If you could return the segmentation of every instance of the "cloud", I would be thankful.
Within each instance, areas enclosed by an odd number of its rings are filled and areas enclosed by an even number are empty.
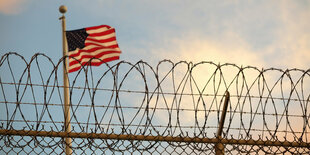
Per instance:
[[[0,0],[0,12],[4,14],[8,14],[10,15],[14,14],[17,14],[23,11],[25,6],[25,4],[27,0]]]
[[[283,1],[279,2],[265,1],[242,2],[238,1],[222,2],[214,1],[186,2],[177,2],[179,1],[168,2],[159,0],[150,2],[132,1],[129,3],[110,2],[106,4],[100,3],[91,3],[96,9],[91,10],[90,13],[96,15],[105,16],[110,20],[112,13],[113,19],[111,22],[117,21],[118,28],[123,28],[118,33],[120,40],[126,40],[121,45],[124,52],[123,55],[125,59],[136,60],[142,59],[149,62],[157,62],[162,59],[170,59],[176,61],[184,60],[197,62],[205,60],[223,63],[234,63],[245,66],[249,65],[258,67],[268,68],[273,67],[285,69],[288,68],[295,68],[308,69],[310,57],[310,33],[308,20],[310,17],[309,3],[305,1]],[[101,11],[111,12],[111,14],[105,14]],[[83,7],[89,5],[79,4]],[[127,28],[134,30],[128,32]],[[134,40],[128,39],[134,37]],[[127,57],[126,53],[130,53]]]
[[[298,68],[309,69],[310,51],[310,44],[309,46],[310,38],[310,32],[309,28],[310,26],[310,22],[306,19],[310,19],[310,12],[309,5],[305,5],[300,3],[293,3],[289,1],[280,5],[281,11],[281,17],[282,25],[277,31],[277,40],[275,41],[277,46],[273,46],[269,47],[272,54],[278,54],[281,59],[279,59],[278,63],[285,64],[293,68],[295,67]]]
[[[153,54],[152,58],[168,58],[177,61],[183,60],[190,61],[205,61],[203,60],[225,63],[233,63],[245,66],[249,65],[253,66],[266,68],[275,67],[284,69],[289,68],[294,68],[309,69],[308,63],[310,59],[310,45],[308,44],[310,40],[310,23],[306,20],[310,18],[310,8],[298,2],[284,1],[282,3],[262,2],[253,2],[238,4],[233,3],[213,4],[207,4],[208,9],[203,9],[197,5],[192,5],[179,10],[175,9],[162,11],[165,15],[157,20],[167,21],[163,25],[150,24],[148,27],[152,34],[148,35],[153,37],[149,47]],[[156,13],[152,19],[156,19]]]
[[[109,19],[119,25],[118,34],[122,43],[122,59],[134,62],[141,59],[152,64],[157,64],[159,60],[168,59],[177,62],[182,60],[195,62],[206,61],[212,61],[216,63],[233,63],[239,66],[254,66],[260,68],[280,67],[284,69],[297,67],[305,69],[309,67],[309,22],[309,7],[302,6],[296,2],[283,1],[279,2],[262,1],[240,2],[236,1],[232,2],[205,1],[197,2],[168,2],[159,0],[150,2],[131,1],[118,4],[113,2],[97,4],[93,3],[93,10],[87,10],[90,17],[104,16],[104,19]],[[193,91],[202,90],[210,77],[214,68],[201,67],[196,69],[193,74],[198,86]],[[177,100],[173,100],[173,96],[166,96],[165,100],[159,97],[159,103],[164,104],[166,100],[169,107],[180,100],[180,108],[186,108],[193,109],[193,103],[198,103],[198,97],[192,98],[183,95],[181,101],[177,95]],[[261,85],[254,81],[260,72],[246,71],[246,82],[250,85],[255,82],[250,94],[256,96],[260,95]],[[191,112],[182,112],[181,125],[194,125],[195,115]],[[273,74],[273,72],[264,75],[268,82],[268,86],[272,87],[282,73]],[[186,68],[179,68],[175,72],[174,80],[177,87],[186,72]],[[231,67],[223,73],[228,84],[239,71]],[[163,124],[167,123],[168,112],[159,112],[153,118]],[[247,99],[243,110],[248,112],[256,108],[258,100],[252,99],[250,103]],[[262,115],[256,116],[253,128],[262,129]],[[173,92],[171,79],[162,84],[165,92]],[[284,92],[290,92],[290,81],[286,78],[283,85]],[[215,115],[208,118],[208,125],[216,126],[217,120]],[[281,98],[279,83],[272,93],[272,96]],[[275,122],[274,117],[267,117],[271,129],[275,129]],[[213,93],[213,85],[209,84],[206,88],[204,93]],[[198,113],[198,123],[203,123],[205,119],[203,113]],[[231,95],[236,95],[236,82],[230,87]],[[234,127],[239,128],[241,119],[234,117]],[[169,66],[161,66],[160,70],[165,76],[164,71],[169,70]],[[247,128],[250,124],[247,117],[242,121]],[[225,86],[221,85],[219,94],[224,94]],[[90,4],[84,5],[89,2],[83,2],[82,8],[88,9]],[[281,131],[286,124],[286,120],[281,120]],[[283,108],[283,103],[277,106],[279,114]],[[175,125],[176,116],[173,112],[171,120]],[[233,98],[231,104],[234,105],[238,103],[237,98]],[[273,108],[271,103],[267,112],[272,113]],[[268,91],[264,90],[263,96],[269,96]],[[206,98],[205,101],[209,107],[211,102]],[[243,95],[248,92],[243,88]],[[191,89],[186,87],[186,93]],[[258,132],[251,132],[255,136]],[[292,102],[290,106],[296,106]],[[291,111],[298,113],[302,111]]]
[[[212,61],[216,63],[234,63],[240,66],[242,65],[245,66],[251,65],[252,66],[263,67],[267,65],[260,53],[258,53],[252,50],[250,45],[242,38],[237,34],[233,32],[227,32],[221,41],[218,41],[208,37],[204,37],[199,35],[187,35],[183,37],[177,38],[170,38],[169,40],[165,40],[166,44],[164,47],[151,47],[153,55],[156,55],[162,59],[169,59],[175,61],[179,61],[183,60],[195,62],[206,61]]]

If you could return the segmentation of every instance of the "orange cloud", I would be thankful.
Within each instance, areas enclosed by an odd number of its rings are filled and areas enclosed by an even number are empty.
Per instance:
[[[221,41],[216,41],[211,38],[202,37],[198,35],[190,35],[183,38],[175,38],[168,41],[169,47],[156,48],[152,50],[154,54],[162,58],[166,59],[170,59],[176,62],[177,61],[183,60],[195,62],[206,61],[212,61],[216,63],[234,63],[241,67],[241,65],[245,66],[252,65],[250,66],[262,67],[266,66],[266,62],[263,59],[261,54],[257,52],[252,50],[249,44],[243,39],[236,34],[232,32],[227,32]]]
[[[282,14],[281,18],[283,23],[282,28],[278,30],[278,37],[277,44],[282,45],[284,50],[285,50],[283,59],[279,62],[290,66],[291,68],[295,68],[309,69],[310,53],[310,44],[309,46],[310,38],[310,29],[309,31],[310,24],[309,20],[310,16],[310,12],[309,7],[303,7],[302,4],[289,2],[291,3],[285,3],[281,4]],[[272,52],[278,52],[277,50]]]
[[[22,10],[23,12],[23,7],[25,2],[27,1],[25,0],[0,0],[0,12],[6,14],[17,14],[21,12]]]

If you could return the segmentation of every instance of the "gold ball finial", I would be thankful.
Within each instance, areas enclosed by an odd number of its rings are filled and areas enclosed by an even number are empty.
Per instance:
[[[65,13],[67,12],[67,7],[65,5],[61,5],[59,8],[60,13],[64,14]]]

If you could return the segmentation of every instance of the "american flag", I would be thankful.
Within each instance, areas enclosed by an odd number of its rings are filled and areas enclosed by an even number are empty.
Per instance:
[[[66,31],[66,34],[69,52],[68,51],[69,57],[69,73],[79,70],[82,66],[87,65],[98,66],[103,63],[119,59],[120,54],[121,52],[117,43],[116,38],[115,29],[107,25],[102,25],[98,26],[90,27],[76,30]]]

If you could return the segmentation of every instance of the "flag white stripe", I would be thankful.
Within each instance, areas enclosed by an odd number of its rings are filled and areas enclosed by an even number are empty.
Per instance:
[[[113,28],[101,27],[103,28],[94,29],[85,31],[89,34],[98,33],[104,32]]]
[[[102,46],[88,45],[90,46],[86,46],[86,47],[82,49],[85,50],[92,50],[90,49],[100,47]],[[80,52],[78,51],[81,49],[77,49],[73,51],[71,51],[69,52],[69,56],[74,55]],[[105,48],[108,49],[116,51],[121,51],[120,48]]]
[[[80,49],[79,48],[75,49],[77,50],[71,51],[68,52],[69,56],[74,55],[72,54],[77,54],[78,53]],[[70,59],[69,60],[70,62]]]
[[[113,53],[109,54],[106,54],[100,57],[98,61],[98,59],[93,59],[92,62],[101,62],[100,60],[103,60],[108,58],[113,57],[120,56],[120,53]],[[79,63],[75,64],[71,66],[69,66],[69,70],[82,66],[81,64],[85,62],[88,62],[92,59],[90,58],[85,58]]]
[[[116,40],[114,41],[102,43],[94,41],[88,40],[86,38],[85,43],[94,43],[102,46],[106,46],[117,45],[117,41]]]
[[[116,36],[116,34],[114,33],[110,33],[112,34],[109,34],[101,36],[88,36],[87,38],[95,39],[98,40],[102,40],[111,38]]]
[[[85,55],[90,56],[96,57],[95,56],[101,53],[109,52],[109,51],[117,53],[121,52],[119,51],[114,50],[116,49],[99,49],[101,50],[97,50],[93,52],[89,53],[85,52],[81,52],[79,55],[74,57],[75,59],[71,59],[70,58],[69,63],[75,61],[76,58],[77,59],[79,60],[83,57],[81,56],[87,56]],[[86,59],[88,58],[84,58],[82,59]]]

